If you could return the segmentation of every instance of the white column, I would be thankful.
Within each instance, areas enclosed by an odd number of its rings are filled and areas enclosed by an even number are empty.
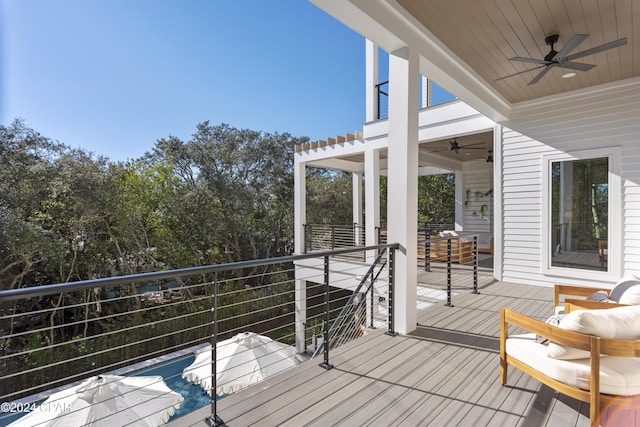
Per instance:
[[[362,241],[361,232],[363,225],[363,195],[362,172],[352,172],[352,184],[353,206],[353,223],[359,225],[355,229],[356,234],[355,239],[355,245],[361,245],[365,242]]]
[[[493,222],[494,250],[493,254],[494,278],[500,281],[502,280],[503,264],[502,250],[503,246],[503,210],[504,202],[502,190],[502,181],[503,171],[502,158],[503,128],[500,124],[494,127],[493,148],[493,161],[492,165],[493,169]]]
[[[421,99],[420,106],[421,108],[425,108],[429,106],[430,104],[430,88],[429,81],[426,76],[422,75],[421,76]]]
[[[415,330],[417,322],[416,297],[417,285],[417,199],[418,177],[418,113],[419,91],[419,58],[415,51],[406,47],[389,54],[389,101],[388,186],[388,238],[390,243],[398,242],[402,248],[396,252],[395,275],[395,327],[397,332],[405,334]]]
[[[380,226],[380,150],[366,149],[365,154],[365,232],[366,246],[370,246],[378,244],[378,229]],[[372,310],[378,310],[378,294],[374,286],[374,295],[373,308],[370,295],[366,295],[367,326],[371,324],[371,316]],[[369,251],[367,258],[368,263],[372,263],[375,259],[377,255],[377,251]]]
[[[377,229],[380,225],[380,154],[379,150],[373,150],[369,149],[365,151],[365,215],[366,245],[369,246],[378,244],[377,237]]]
[[[365,50],[366,58],[366,75],[365,79],[366,87],[366,112],[365,121],[370,122],[378,119],[377,115],[378,107],[378,103],[377,90],[375,85],[379,83],[378,78],[378,46],[374,44],[371,40],[366,39],[366,46]]]
[[[294,236],[295,254],[303,254],[305,250],[304,241],[304,225],[306,221],[306,165],[296,158],[294,162]],[[306,312],[306,280],[295,279],[295,320],[296,350],[300,353],[305,351],[305,334]]]
[[[457,170],[455,172],[455,218],[454,230],[463,230],[464,228],[465,203],[464,192],[464,186],[463,171]]]
[[[300,161],[295,153],[296,158],[294,160],[294,249],[296,254],[301,254],[305,252],[304,239],[304,225],[306,222],[306,164]]]

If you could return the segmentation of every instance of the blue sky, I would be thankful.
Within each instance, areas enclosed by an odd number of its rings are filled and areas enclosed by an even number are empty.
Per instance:
[[[213,124],[227,123],[235,127],[272,132],[288,132],[294,135],[320,139],[360,129],[364,118],[364,38],[305,0],[0,0],[0,124],[7,125],[16,117],[22,117],[28,126],[53,139],[116,160],[136,158],[151,150],[157,139],[173,135],[187,141],[194,132],[198,123],[208,120]]]

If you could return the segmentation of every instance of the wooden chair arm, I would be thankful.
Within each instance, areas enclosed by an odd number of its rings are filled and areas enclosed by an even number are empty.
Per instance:
[[[626,306],[625,304],[613,303],[601,301],[594,301],[582,299],[568,299],[570,298],[564,300],[564,313],[569,313],[572,311],[579,310],[608,309],[618,307]]]
[[[606,289],[601,289],[593,287],[559,284],[554,284],[554,308],[560,305],[560,295],[564,295],[579,296],[587,297],[598,291],[605,291],[609,295],[610,290]]]

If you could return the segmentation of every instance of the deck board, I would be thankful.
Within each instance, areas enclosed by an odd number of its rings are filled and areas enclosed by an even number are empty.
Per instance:
[[[333,425],[354,426],[365,425],[394,426],[437,425],[476,426],[588,426],[588,405],[558,394],[510,366],[507,386],[499,385],[499,308],[505,306],[539,318],[548,317],[552,312],[553,289],[485,280],[479,288],[480,294],[472,294],[470,285],[456,283],[453,307],[446,307],[443,299],[431,298],[430,305],[419,311],[417,331],[409,335],[389,336],[379,329],[330,353],[330,361],[335,367],[330,370],[321,369],[319,358],[302,364],[252,387],[218,401],[218,413],[228,426],[320,426]],[[177,420],[172,426],[203,425],[209,409],[204,407],[200,412]],[[629,425],[639,425],[636,413],[618,415]],[[442,291],[444,281],[432,278],[427,287]]]

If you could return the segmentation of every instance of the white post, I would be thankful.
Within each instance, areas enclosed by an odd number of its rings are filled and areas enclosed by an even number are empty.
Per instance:
[[[464,194],[464,186],[463,171],[457,169],[455,172],[455,219],[454,230],[464,230],[465,203]]]
[[[365,154],[365,214],[366,246],[379,245],[377,232],[380,225],[380,150],[366,149]],[[372,324],[371,313],[378,308],[378,293],[374,286],[373,292],[374,296],[373,307],[370,294],[366,296],[367,324],[368,326]],[[377,255],[377,251],[370,251],[367,255],[367,262],[372,263]]]
[[[354,227],[355,237],[355,245],[363,245],[361,234],[363,223],[363,210],[362,193],[363,189],[362,178],[362,172],[352,172],[352,185],[353,207],[353,223],[358,225]]]
[[[430,103],[431,97],[431,88],[429,83],[429,79],[425,76],[421,74],[421,98],[420,107],[423,108],[430,106],[431,102]]]
[[[404,335],[416,329],[417,321],[416,297],[417,287],[417,214],[418,160],[418,114],[419,92],[419,59],[416,51],[406,47],[393,52],[389,56],[389,95],[388,192],[388,238],[390,243],[398,242],[402,248],[396,252],[395,265],[395,330]]]
[[[366,122],[371,122],[378,119],[378,99],[377,90],[375,86],[379,83],[378,78],[378,46],[374,44],[371,40],[366,39],[366,46],[365,50],[366,58],[366,76],[365,80],[366,88]]]
[[[305,252],[305,246],[304,225],[306,222],[306,165],[296,158],[294,162],[294,236],[295,254],[301,254]],[[295,322],[296,348],[297,352],[301,353],[305,351],[306,296],[306,280],[295,279]]]
[[[377,237],[377,228],[380,227],[380,154],[379,150],[373,150],[369,149],[365,151],[365,213],[366,245],[369,246],[378,244]],[[372,256],[375,254],[369,254]]]

